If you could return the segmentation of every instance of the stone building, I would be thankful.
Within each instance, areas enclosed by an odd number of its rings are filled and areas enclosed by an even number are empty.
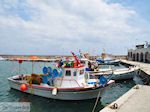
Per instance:
[[[150,63],[150,44],[147,43],[146,45],[142,44],[143,45],[136,45],[136,47],[137,48],[133,49],[128,50],[128,60],[137,61],[141,62]]]

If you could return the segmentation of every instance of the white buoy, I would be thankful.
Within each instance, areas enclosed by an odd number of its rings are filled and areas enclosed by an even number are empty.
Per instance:
[[[52,95],[56,95],[57,93],[57,88],[54,88],[52,91]]]

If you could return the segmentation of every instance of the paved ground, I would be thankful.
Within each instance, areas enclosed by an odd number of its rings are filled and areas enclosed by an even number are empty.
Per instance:
[[[134,87],[118,99],[109,105],[107,106],[102,110],[99,112],[150,112],[150,86],[141,85],[137,85]],[[112,109],[112,108],[114,104],[115,102],[118,106],[118,108],[116,109]]]

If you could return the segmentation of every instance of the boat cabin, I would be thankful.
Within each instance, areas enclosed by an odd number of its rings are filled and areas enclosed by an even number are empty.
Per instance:
[[[56,78],[54,82],[55,82],[55,86],[56,85],[59,87],[66,88],[81,87],[84,85],[85,85],[85,66],[80,66],[78,67],[66,67],[64,68],[62,77]]]

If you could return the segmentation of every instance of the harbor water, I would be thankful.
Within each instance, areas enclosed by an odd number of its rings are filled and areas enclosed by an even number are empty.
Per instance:
[[[32,95],[23,93],[9,88],[9,84],[8,83],[7,78],[15,75],[19,73],[19,66],[18,62],[12,61],[0,61],[0,101],[3,102],[30,102],[31,104],[31,112],[91,112],[95,103],[95,99],[80,101],[65,101],[50,99],[44,98],[37,96]],[[103,108],[108,104],[114,101],[119,97],[122,95],[135,85],[135,82],[131,80],[130,81],[126,81],[118,82],[111,86],[107,88],[101,100],[102,101],[99,101],[97,106],[96,111],[97,112]],[[41,62],[23,62],[20,67],[21,67],[20,72],[22,74],[29,74],[33,72],[36,73],[42,73],[42,68],[45,66],[49,66],[49,63]],[[33,65],[33,70],[32,68]]]

